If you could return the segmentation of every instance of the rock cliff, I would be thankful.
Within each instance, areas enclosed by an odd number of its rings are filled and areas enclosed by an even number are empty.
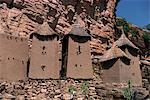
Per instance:
[[[115,15],[114,13],[115,9],[116,0],[13,0],[15,1],[11,0],[4,1],[6,0],[0,0],[1,4],[0,5],[0,19],[1,27],[2,27],[4,32],[8,34],[11,34],[17,36],[22,36],[29,37],[29,35],[37,29],[39,25],[43,23],[43,21],[47,21],[49,24],[57,33],[62,34],[67,34],[70,30],[77,17],[81,20],[80,21],[81,26],[86,28],[89,33],[93,36],[91,43],[92,54],[94,55],[96,54],[100,55],[113,43],[115,30],[114,31]]]

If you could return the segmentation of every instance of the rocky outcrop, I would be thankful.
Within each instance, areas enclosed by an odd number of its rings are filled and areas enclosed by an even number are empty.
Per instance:
[[[114,12],[116,0],[64,0],[14,0],[14,2],[10,1],[5,2],[9,5],[8,6],[4,3],[0,5],[0,10],[1,16],[0,14],[1,23],[3,23],[2,27],[3,27],[5,31],[8,30],[4,33],[11,34],[17,36],[22,36],[29,37],[29,36],[32,32],[36,31],[37,27],[43,23],[43,21],[48,21],[50,26],[58,33],[64,35],[62,34],[67,34],[70,30],[72,25],[79,16],[80,20],[81,26],[86,28],[89,33],[93,36],[93,38],[91,42],[92,53],[93,55],[98,54],[103,54],[103,50],[104,51],[113,43],[114,39],[113,40],[113,35],[115,31],[114,29],[115,17]]]

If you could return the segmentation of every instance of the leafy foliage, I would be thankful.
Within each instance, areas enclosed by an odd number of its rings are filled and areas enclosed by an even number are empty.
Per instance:
[[[132,36],[132,37],[136,37],[136,36],[138,33],[139,32],[135,29],[129,26],[129,23],[124,19],[125,18],[121,19],[120,18],[116,20],[116,25],[120,27],[121,26],[122,26],[125,33],[126,34],[130,33]]]
[[[72,94],[73,94],[77,91],[75,87],[72,85],[68,87],[68,92]]]
[[[116,25],[119,26],[124,26],[128,24],[125,19],[126,18],[120,19],[120,18],[116,20]]]
[[[138,33],[139,32],[135,29],[131,29],[130,32],[132,36],[132,37],[136,37],[136,36]]]
[[[132,100],[133,96],[132,85],[130,79],[128,82],[128,87],[123,89],[124,95],[124,97],[128,100]]]
[[[145,41],[149,42],[150,40],[150,33],[145,32],[144,34],[143,32],[143,37],[144,41]]]
[[[144,27],[148,30],[150,30],[150,24],[149,24]]]
[[[128,25],[124,25],[123,28],[124,32],[127,33],[130,31],[129,25],[127,24]]]
[[[83,94],[87,94],[87,93],[89,89],[89,83],[87,81],[83,82],[83,83],[80,88],[81,88],[81,90]]]

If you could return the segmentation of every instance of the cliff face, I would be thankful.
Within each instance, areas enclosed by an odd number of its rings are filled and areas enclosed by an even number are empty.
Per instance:
[[[114,29],[115,17],[114,12],[115,8],[116,0],[14,0],[12,3],[12,0],[7,0],[7,3],[5,0],[1,0],[9,5],[4,4],[0,4],[0,16],[1,32],[3,32],[17,36],[22,36],[29,37],[29,36],[32,32],[36,31],[39,25],[43,23],[45,20],[49,22],[50,27],[51,27],[57,32],[60,34],[67,34],[70,30],[72,25],[79,16],[80,20],[80,23],[82,27],[86,27],[88,31],[93,37],[92,41],[91,42],[92,53],[93,55],[98,54],[103,54],[103,50],[104,51],[111,45],[114,40],[114,35],[113,35],[115,31]]]

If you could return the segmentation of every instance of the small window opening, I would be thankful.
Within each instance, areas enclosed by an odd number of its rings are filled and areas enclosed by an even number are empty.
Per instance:
[[[45,67],[47,66],[42,65],[41,67],[43,71],[45,71]]]
[[[47,52],[42,52],[42,55],[45,55],[46,53]]]
[[[44,45],[42,49],[45,50],[46,47]]]
[[[75,67],[77,67],[77,64],[75,64]]]
[[[132,73],[133,76],[135,76],[135,73]]]
[[[77,55],[81,54],[81,47],[82,46],[78,45]]]

